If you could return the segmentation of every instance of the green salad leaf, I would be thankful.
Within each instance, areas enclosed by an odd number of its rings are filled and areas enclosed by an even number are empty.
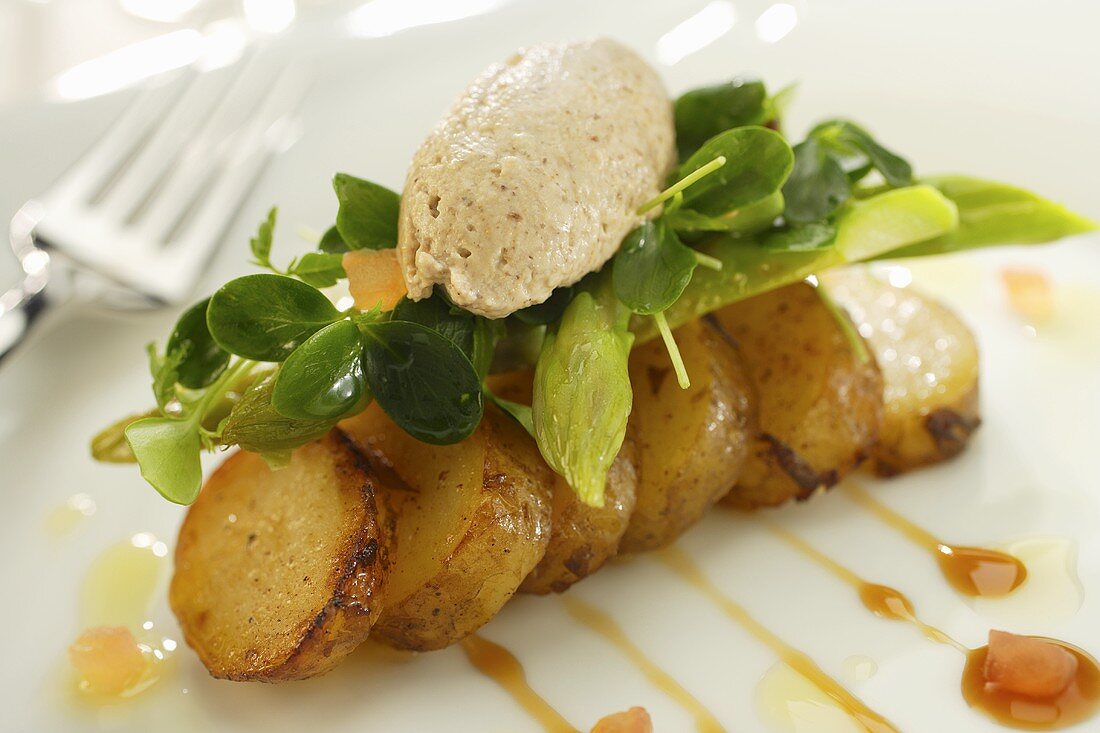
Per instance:
[[[857,180],[863,177],[854,175],[861,171],[865,174],[869,167],[878,170],[890,186],[898,187],[907,186],[913,184],[913,174],[911,166],[906,160],[878,143],[866,130],[852,122],[844,120],[830,120],[818,124],[810,133],[809,138],[818,140],[838,158],[845,162],[845,170]]]
[[[678,168],[676,178],[683,179],[717,158],[725,157],[725,165],[683,190],[683,207],[711,216],[720,216],[770,196],[779,191],[790,173],[793,163],[793,152],[780,133],[763,127],[751,126],[731,129],[708,140]]]
[[[483,412],[481,381],[468,356],[448,338],[420,324],[406,321],[390,321],[372,325],[365,333],[363,359],[368,383],[375,400],[397,425],[422,442],[439,445],[455,443],[469,436],[479,423]]]
[[[188,352],[186,346],[162,355],[158,351],[155,343],[149,343],[146,348],[149,368],[152,378],[152,390],[158,406],[163,410],[177,397],[176,385],[179,377],[179,367]]]
[[[342,255],[337,253],[311,252],[292,262],[288,268],[286,274],[295,276],[315,288],[331,287],[339,281],[347,277],[342,264]]]
[[[784,216],[788,222],[801,223],[813,222],[831,217],[850,196],[852,184],[840,165],[817,140],[812,137],[794,147],[794,162],[792,171],[782,190],[785,203]]]
[[[266,218],[260,225],[256,236],[250,239],[250,247],[253,257],[253,264],[266,268],[272,268],[270,257],[273,241],[273,234],[277,219],[277,207],[272,207]]]
[[[343,254],[350,250],[340,233],[337,227],[333,224],[322,236],[318,244],[318,251],[330,254]]]
[[[682,160],[686,159],[709,139],[720,133],[732,128],[749,125],[762,125],[768,121],[769,111],[765,86],[761,81],[737,77],[727,82],[688,91],[675,101],[674,112],[677,145]]]
[[[497,328],[503,329],[503,325],[473,314],[451,304],[439,293],[434,293],[431,297],[415,301],[403,297],[395,306],[391,315],[391,320],[417,323],[435,331],[454,343],[470,360],[481,377],[488,373],[498,335]]]
[[[339,202],[339,208],[336,221],[336,228],[341,239],[349,249],[388,249],[396,246],[400,198],[398,194],[380,185],[343,173],[338,173],[332,182]]]
[[[342,263],[342,255],[333,242],[330,229],[323,237],[318,246],[321,251],[308,253],[299,258],[292,259],[285,269],[278,268],[270,258],[277,215],[277,208],[272,208],[264,222],[260,224],[257,235],[250,240],[250,246],[253,256],[253,263],[278,275],[284,275],[298,278],[309,285],[319,288],[332,286],[341,279],[346,278]],[[326,251],[326,246],[334,251]]]
[[[349,415],[359,404],[365,406],[366,384],[362,362],[362,348],[359,329],[349,320],[341,320],[324,327],[311,336],[284,361],[276,377],[272,401],[276,411],[287,417],[302,419],[333,419]]]
[[[681,242],[672,229],[661,219],[648,221],[628,234],[613,262],[613,284],[617,298],[635,313],[652,315],[665,310],[677,300],[689,282],[698,263],[695,253]]]
[[[210,299],[206,298],[188,309],[177,322],[167,343],[166,349],[169,354],[180,354],[179,361],[176,367],[176,381],[185,388],[198,389],[208,386],[222,373],[228,364],[230,356],[213,338],[207,326],[207,310]]]
[[[126,440],[139,465],[142,476],[166,499],[176,504],[191,504],[197,497],[201,487],[202,475],[200,455],[202,447],[199,435],[191,421],[183,419],[164,417],[147,417],[132,423],[125,428]]]
[[[208,328],[215,341],[226,351],[252,360],[278,362],[283,361],[304,341],[320,329],[342,317],[329,300],[311,285],[284,276],[271,274],[256,274],[233,279],[211,297],[207,312]]]

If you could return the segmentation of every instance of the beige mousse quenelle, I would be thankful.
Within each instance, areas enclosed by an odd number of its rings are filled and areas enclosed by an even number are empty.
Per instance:
[[[675,158],[673,117],[670,100],[655,72],[635,52],[611,40],[601,39],[582,43],[533,46],[486,70],[469,88],[414,155],[401,203],[398,256],[411,299],[426,298],[437,283],[454,304],[480,315],[496,319],[545,300],[556,287],[571,285],[612,258],[626,234],[641,222],[635,208],[658,193]]]

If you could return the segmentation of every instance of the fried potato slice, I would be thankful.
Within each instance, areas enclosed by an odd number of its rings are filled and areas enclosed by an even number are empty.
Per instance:
[[[490,405],[479,427],[469,438],[455,445],[435,446],[419,442],[396,426],[376,405],[340,425],[370,460],[381,500],[391,506],[395,520],[386,606],[374,632],[395,647],[420,651],[443,648],[464,638],[491,619],[514,593],[543,556],[550,536],[550,497],[553,474],[522,427]]]
[[[635,504],[636,475],[635,466],[635,449],[633,439],[628,435],[620,452],[610,469],[605,490],[605,502],[603,508],[585,505],[559,475],[554,475],[551,503],[551,532],[545,555],[522,583],[521,592],[540,594],[565,591],[574,583],[593,573],[616,554]],[[525,405],[531,402],[533,373],[526,370],[493,375],[488,379],[489,388],[498,396]]]
[[[545,556],[526,578],[520,588],[522,592],[538,594],[559,593],[599,570],[607,561],[616,556],[635,504],[636,474],[634,461],[635,451],[633,439],[628,434],[620,451],[610,468],[605,489],[605,503],[603,507],[592,507],[581,502],[577,495],[560,476],[555,476],[551,500],[551,534]]]
[[[619,551],[633,554],[667,545],[700,519],[706,510],[728,492],[741,474],[755,427],[752,390],[735,347],[710,321],[695,321],[674,331],[692,385],[687,390],[679,387],[663,343],[658,339],[636,348],[630,356],[630,374],[635,397],[629,424],[637,441],[638,459],[637,502]]]
[[[883,377],[874,361],[861,362],[837,321],[814,288],[806,283],[797,283],[741,301],[715,312],[714,319],[735,340],[756,391],[759,414],[759,432],[741,478],[725,500],[731,505],[747,509],[781,504],[791,499],[806,499],[818,488],[832,486],[867,458],[879,434],[883,419]]]
[[[214,472],[189,510],[180,531],[169,598],[185,638],[214,677],[236,680],[280,681],[310,677],[328,671],[366,639],[379,614],[386,575],[385,515],[379,511],[365,462],[338,430],[295,451],[287,468],[273,472],[258,455],[244,451],[233,454]]]
[[[961,452],[980,423],[979,396],[979,351],[972,332],[949,309],[910,288],[897,288],[875,277],[864,268],[848,268],[827,273],[823,279],[835,301],[845,307],[873,350],[883,375],[885,412],[878,442],[872,452],[872,468],[881,475],[891,475],[947,460]]]

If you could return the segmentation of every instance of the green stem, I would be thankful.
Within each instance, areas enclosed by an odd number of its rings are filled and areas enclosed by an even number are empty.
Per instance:
[[[705,254],[696,250],[694,254],[699,265],[712,270],[718,271],[722,270],[723,265],[722,261],[717,258]]]
[[[699,168],[639,207],[636,213],[642,215],[676,195],[697,181],[724,166],[726,162],[725,156],[720,156]]]
[[[652,314],[670,357],[677,377],[677,381],[682,390],[690,387],[690,381],[681,355],[663,311]]]
[[[189,420],[197,426],[201,425],[206,414],[216,400],[222,398],[227,387],[234,384],[249,370],[258,362],[241,358],[227,368],[206,390],[203,395],[193,407]]]

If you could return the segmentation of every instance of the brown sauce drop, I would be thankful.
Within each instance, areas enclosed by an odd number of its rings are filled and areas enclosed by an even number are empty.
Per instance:
[[[1023,583],[1027,574],[1026,568],[1020,560],[1003,552],[981,548],[948,545],[940,543],[936,548],[941,571],[951,585],[960,593],[971,596],[993,597],[1007,595]]]
[[[775,652],[782,661],[808,680],[836,703],[841,709],[870,733],[899,733],[897,728],[882,716],[867,706],[841,684],[827,674],[807,655],[792,647],[751,616],[745,609],[728,597],[706,577],[690,558],[676,547],[665,549],[659,556],[667,566],[700,591],[730,618]]]
[[[1095,659],[1081,649],[1057,640],[1043,639],[1064,649],[1076,657],[1077,666],[1073,682],[1056,696],[1042,698],[1032,697],[1002,689],[988,682],[984,673],[988,647],[985,646],[969,651],[962,679],[962,694],[967,703],[1005,726],[1027,730],[1055,730],[1075,724],[1093,715],[1100,703],[1100,667]]]
[[[982,548],[948,545],[927,531],[871,497],[869,493],[849,480],[842,486],[847,495],[888,525],[897,530],[917,545],[933,553],[944,577],[958,592],[970,596],[994,597],[1008,594],[1021,585],[1027,577],[1026,567],[1019,559],[1003,552]]]
[[[725,733],[725,729],[709,710],[676,680],[655,664],[633,643],[614,619],[599,609],[573,597],[565,596],[562,600],[571,616],[578,621],[602,636],[623,652],[651,683],[675,701],[693,716],[696,729],[700,733]]]
[[[908,621],[914,617],[913,607],[908,598],[895,589],[884,585],[862,582],[858,589],[860,598],[865,607],[873,613],[884,618]]]
[[[544,699],[540,696],[528,685],[522,665],[515,656],[505,648],[478,635],[471,635],[462,642],[462,647],[471,664],[482,673],[495,681],[511,695],[516,702],[549,733],[580,733],[566,720]]]

